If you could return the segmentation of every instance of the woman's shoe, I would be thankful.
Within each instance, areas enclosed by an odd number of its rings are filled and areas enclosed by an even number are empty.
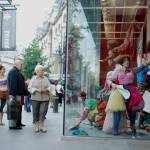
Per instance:
[[[5,124],[4,123],[0,123],[0,126],[5,126]]]
[[[113,133],[114,137],[115,136],[121,135],[118,133]]]
[[[47,131],[48,130],[44,127],[41,127],[40,130],[42,133],[46,133]]]
[[[39,132],[39,127],[37,126],[35,126],[33,130],[35,133]]]
[[[132,131],[131,135],[134,140],[136,136],[137,135],[136,130],[137,129],[132,129]]]

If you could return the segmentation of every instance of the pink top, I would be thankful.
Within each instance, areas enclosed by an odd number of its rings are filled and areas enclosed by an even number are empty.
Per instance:
[[[119,83],[119,84],[124,85],[133,84],[134,82],[134,75],[132,71],[130,71],[124,72],[123,70],[119,72],[118,71],[117,79]]]

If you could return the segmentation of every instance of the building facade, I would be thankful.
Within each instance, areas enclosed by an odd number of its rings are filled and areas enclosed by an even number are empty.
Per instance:
[[[48,60],[47,64],[49,65],[51,74],[49,75],[53,77],[51,78],[56,78],[58,79],[63,77],[63,61],[65,48],[66,34],[66,27],[67,9],[66,0],[56,0],[53,8],[49,15],[48,23],[49,23],[47,30],[39,39],[39,45],[42,50],[43,54],[43,55],[48,56]]]

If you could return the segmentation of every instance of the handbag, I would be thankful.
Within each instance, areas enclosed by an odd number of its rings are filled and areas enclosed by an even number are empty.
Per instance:
[[[8,99],[8,91],[0,91],[0,99],[3,100],[4,98],[4,100]]]
[[[150,113],[150,92],[147,90],[146,90],[143,95],[144,103],[145,101],[145,107],[144,105],[143,111],[144,111],[148,113]]]
[[[15,100],[17,99],[11,99],[13,100],[9,100],[7,104],[7,119],[10,120],[16,120],[20,119],[21,116],[20,111],[20,106],[19,101]]]
[[[117,88],[120,93],[124,98],[126,100],[130,98],[130,92],[121,85],[118,85]]]

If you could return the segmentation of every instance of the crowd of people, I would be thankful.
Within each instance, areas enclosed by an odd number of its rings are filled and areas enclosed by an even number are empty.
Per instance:
[[[22,72],[23,65],[21,60],[17,59],[16,58],[13,68],[9,71],[7,76],[5,75],[6,71],[5,67],[2,65],[0,65],[0,126],[4,126],[5,125],[3,121],[3,110],[7,102],[7,117],[9,124],[9,129],[13,130],[14,129],[22,129],[22,127],[26,126],[26,125],[22,123],[22,109],[24,104],[24,109],[28,112],[32,111],[33,117],[33,131],[36,132],[40,132],[38,131],[45,133],[47,132],[44,122],[45,121],[51,95],[57,96],[58,97],[60,106],[62,105],[63,91],[63,86],[59,85],[58,81],[55,81],[54,89],[53,90],[53,86],[50,81],[46,75],[44,71],[44,67],[43,66],[38,64],[35,68],[34,73],[31,79],[27,79],[26,82]]]

